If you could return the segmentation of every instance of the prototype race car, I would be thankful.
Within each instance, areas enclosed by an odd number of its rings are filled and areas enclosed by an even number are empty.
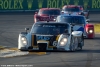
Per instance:
[[[62,22],[60,23],[64,22],[72,24],[74,24],[73,30],[80,31],[82,31],[84,34],[84,38],[94,38],[95,37],[94,26],[93,24],[89,24],[86,20],[84,16],[80,15],[69,15],[63,14],[65,15],[59,15],[56,20],[56,22]]]
[[[84,8],[82,6],[78,5],[65,5],[64,7],[63,5],[62,11],[63,13],[70,14],[82,15],[86,17],[85,18],[89,21],[89,11],[88,10],[84,10]]]
[[[54,20],[57,16],[61,14],[61,10],[58,8],[43,8],[39,9],[39,10],[38,14],[37,11],[34,16],[34,22],[45,21],[54,21]]]
[[[82,50],[82,48],[84,45],[84,40],[82,31],[72,31],[72,28],[70,24],[66,23],[57,23],[51,22],[53,23],[36,22],[38,23],[34,23],[30,32],[28,34],[27,30],[30,30],[27,28],[26,27],[26,32],[22,32],[19,34],[18,43],[18,49],[21,50],[26,50],[41,51],[69,51]]]

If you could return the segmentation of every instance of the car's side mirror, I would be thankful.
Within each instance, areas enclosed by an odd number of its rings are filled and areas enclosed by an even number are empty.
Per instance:
[[[61,13],[64,14],[63,10]]]
[[[69,30],[67,29],[65,29],[63,34],[71,35],[69,33]]]
[[[27,32],[29,29],[30,28],[25,28],[26,34]]]
[[[70,23],[70,24],[72,27],[76,25],[76,23]]]
[[[87,24],[88,24],[87,20],[86,23]]]
[[[64,33],[68,33],[69,32],[67,28],[66,30],[65,28]]]
[[[86,19],[86,22],[89,22],[90,20],[91,19]]]

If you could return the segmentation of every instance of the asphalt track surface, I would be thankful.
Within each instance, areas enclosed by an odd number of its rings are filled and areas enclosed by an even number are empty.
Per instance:
[[[98,34],[97,33],[94,39],[85,39],[85,46],[84,46],[82,51],[72,52],[48,52],[47,54],[43,55],[37,55],[33,54],[25,56],[21,56],[8,58],[0,58],[0,65],[1,65],[0,67],[2,67],[2,65],[33,65],[28,67],[100,67],[100,35]],[[18,41],[18,34],[23,31],[25,27],[29,27],[31,29],[32,24],[33,26],[33,15],[29,14],[31,15],[26,14],[28,15],[0,15],[0,45],[11,47],[17,47]],[[98,22],[100,21],[99,16],[100,18],[100,14],[94,14],[90,16],[90,19],[93,21],[98,21]],[[23,66],[18,66],[21,67]]]

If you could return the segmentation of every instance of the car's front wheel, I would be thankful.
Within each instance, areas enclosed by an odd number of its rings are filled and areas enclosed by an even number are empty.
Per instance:
[[[82,50],[82,48],[84,45],[84,37],[82,36],[80,40],[81,40],[78,44],[79,51],[80,50]]]
[[[70,47],[70,51],[76,51],[78,47],[78,39],[73,37],[72,36],[71,40],[70,44],[71,42]]]

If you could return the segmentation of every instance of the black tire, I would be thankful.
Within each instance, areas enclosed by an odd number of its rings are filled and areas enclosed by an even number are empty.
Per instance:
[[[82,50],[82,46],[83,47],[80,42],[78,45],[79,50]]]
[[[80,50],[82,50],[82,46],[80,46]]]
[[[70,50],[71,52],[75,52],[76,51],[74,47],[74,50],[71,44],[70,46]]]

